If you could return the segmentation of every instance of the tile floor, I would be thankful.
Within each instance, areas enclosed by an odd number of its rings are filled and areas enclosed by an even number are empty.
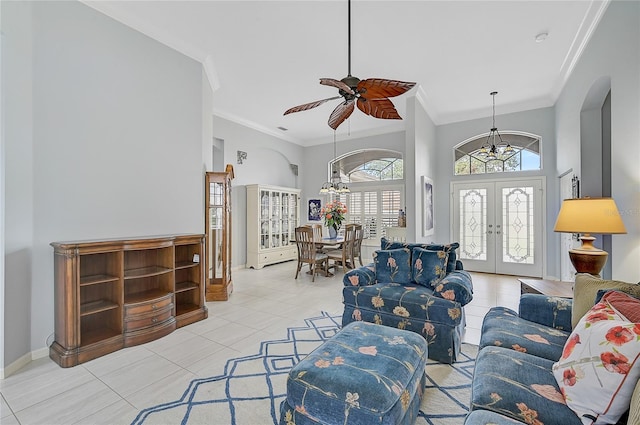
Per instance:
[[[141,409],[179,398],[191,379],[222,374],[227,359],[257,353],[259,349],[260,341],[285,337],[287,327],[304,325],[304,318],[316,316],[323,310],[331,314],[341,314],[342,271],[332,278],[317,276],[314,283],[305,272],[294,281],[296,261],[266,267],[262,270],[242,269],[233,272],[234,291],[229,301],[208,303],[209,315],[207,319],[179,329],[164,338],[145,344],[124,349],[72,368],[63,369],[48,358],[37,359],[4,380],[0,380],[0,424],[29,424],[130,424]],[[479,342],[481,322],[485,314],[492,306],[501,305],[516,309],[520,293],[517,277],[473,273],[474,299],[466,308],[467,324],[464,341],[475,344]]]

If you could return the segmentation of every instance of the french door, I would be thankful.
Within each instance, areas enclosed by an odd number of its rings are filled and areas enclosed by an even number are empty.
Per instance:
[[[544,177],[537,177],[532,179],[452,183],[453,195],[453,236],[460,244],[460,257],[466,270],[491,273],[537,277],[543,277],[543,203]]]

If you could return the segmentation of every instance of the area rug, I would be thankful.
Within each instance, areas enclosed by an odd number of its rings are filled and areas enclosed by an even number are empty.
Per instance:
[[[332,316],[323,312],[320,316],[306,319],[305,326],[288,328],[286,339],[263,341],[258,354],[230,359],[226,363],[223,375],[191,380],[180,399],[143,409],[131,425],[171,424],[258,425],[278,424],[280,404],[286,395],[286,380],[288,371],[303,358],[338,331],[341,323],[341,316]],[[463,343],[461,360],[452,365],[441,364],[430,360],[426,366],[428,380],[417,424],[444,425],[462,423],[468,410],[471,388],[471,380],[478,347]]]

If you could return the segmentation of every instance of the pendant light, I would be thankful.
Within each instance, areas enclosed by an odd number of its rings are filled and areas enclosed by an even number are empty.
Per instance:
[[[330,181],[324,183],[321,188],[319,192],[321,194],[337,194],[350,193],[350,189],[345,183],[341,182],[340,176],[336,168],[338,164],[336,160],[336,135],[334,130],[334,155],[331,167],[332,167],[332,173]]]
[[[514,148],[507,142],[503,141],[501,136],[495,124],[495,96],[499,92],[494,91],[489,94],[492,96],[493,103],[492,116],[492,127],[487,138],[480,148],[479,155],[488,161],[495,160],[503,156],[509,157],[515,152]]]

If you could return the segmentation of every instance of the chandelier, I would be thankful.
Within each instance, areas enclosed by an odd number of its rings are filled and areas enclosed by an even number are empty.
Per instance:
[[[508,142],[504,142],[495,124],[495,95],[499,92],[495,91],[490,93],[493,100],[492,127],[485,141],[481,146],[478,155],[487,160],[488,161],[499,159],[505,159],[516,153],[513,147]]]
[[[336,136],[334,131],[334,159],[331,166],[332,168],[332,173],[330,181],[323,183],[320,189],[319,194],[338,194],[349,193],[350,191],[349,187],[345,183],[341,182],[340,176],[336,168],[338,164],[336,160]]]

